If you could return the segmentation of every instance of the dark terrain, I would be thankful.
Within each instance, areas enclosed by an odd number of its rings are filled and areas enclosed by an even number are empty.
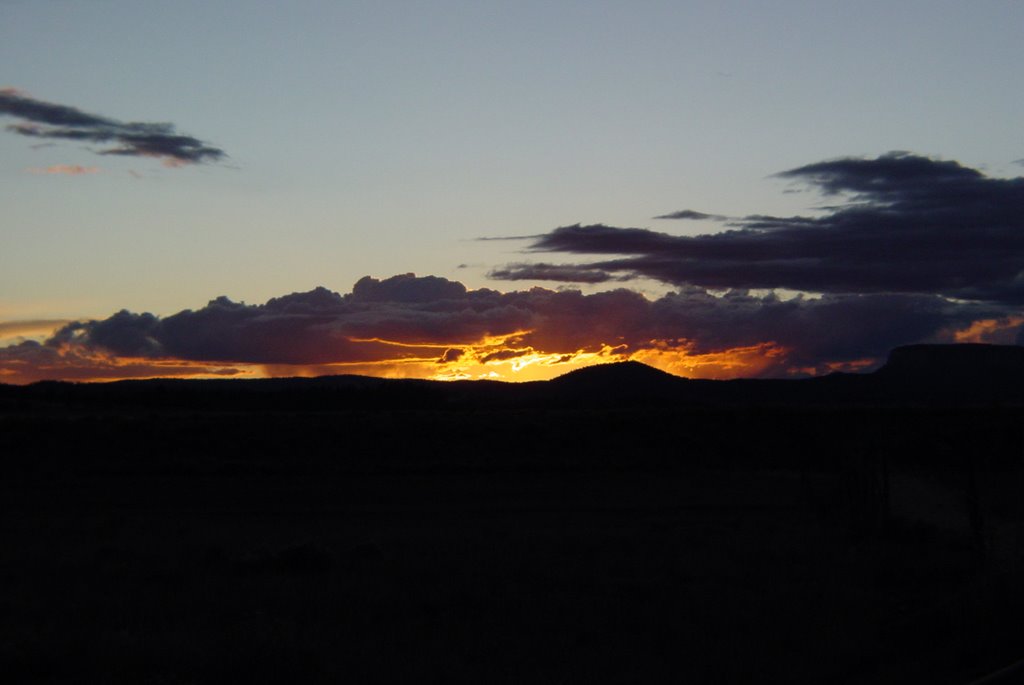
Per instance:
[[[11,683],[595,683],[908,683],[967,683],[1024,657],[1024,583],[1024,348],[964,345],[903,347],[876,373],[800,380],[691,381],[633,363],[592,367],[543,383],[393,381],[358,377],[248,381],[135,381],[90,385],[55,383],[0,387],[0,502],[0,678]]]

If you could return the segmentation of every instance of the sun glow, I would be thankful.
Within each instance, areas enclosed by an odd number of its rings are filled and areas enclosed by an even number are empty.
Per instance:
[[[568,353],[545,353],[531,348],[506,350],[512,354],[502,355],[500,351],[473,349],[463,353],[457,361],[443,366],[429,377],[434,380],[455,380],[486,379],[519,382],[551,379],[575,369],[598,364],[627,359],[608,345],[598,349],[590,351],[580,350]]]

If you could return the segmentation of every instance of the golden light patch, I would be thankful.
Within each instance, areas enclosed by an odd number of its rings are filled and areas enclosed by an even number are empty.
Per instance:
[[[455,363],[445,365],[429,377],[434,380],[455,380],[484,379],[517,382],[548,380],[576,369],[597,364],[625,360],[623,356],[609,351],[614,348],[604,347],[597,351],[579,351],[571,353],[544,353],[532,351],[528,353],[505,359],[500,358],[483,361],[488,355],[475,350]]]

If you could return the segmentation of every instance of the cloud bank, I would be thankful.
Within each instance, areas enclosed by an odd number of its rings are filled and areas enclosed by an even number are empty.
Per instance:
[[[225,152],[193,137],[177,133],[171,123],[123,122],[110,118],[84,112],[76,108],[35,99],[16,89],[0,88],[0,114],[17,118],[21,120],[6,127],[8,131],[27,137],[49,140],[66,140],[111,145],[98,152],[103,155],[150,157],[161,159],[167,167],[217,161],[227,157]]]
[[[545,264],[541,273],[532,265],[516,264],[494,270],[488,275],[499,280],[538,279],[571,282],[599,282],[625,277],[646,277],[675,285],[695,285],[712,289],[787,289],[811,293],[932,295],[1013,306],[1024,304],[1024,178],[994,179],[954,161],[942,161],[896,151],[873,159],[841,159],[811,164],[780,173],[779,177],[807,184],[837,201],[820,216],[750,216],[729,222],[725,232],[695,236],[677,236],[642,228],[622,228],[603,225],[567,225],[533,239],[530,251],[609,257],[584,264]],[[712,216],[686,210],[658,218],[703,218]]]
[[[44,378],[95,379],[153,375],[298,375],[340,373],[450,378],[499,377],[511,380],[551,377],[577,366],[604,361],[639,359],[672,372],[697,377],[780,376],[870,367],[895,346],[914,342],[1004,338],[1016,336],[1022,320],[1010,320],[1002,307],[976,303],[955,303],[936,295],[878,294],[784,299],[735,291],[717,297],[694,285],[652,301],[627,288],[586,295],[578,291],[537,288],[521,291],[469,290],[458,281],[407,274],[380,280],[365,276],[345,295],[323,288],[282,296],[256,306],[218,297],[199,310],[186,310],[165,318],[123,310],[105,319],[71,322],[43,343],[31,341],[0,349],[0,380],[21,383]]]

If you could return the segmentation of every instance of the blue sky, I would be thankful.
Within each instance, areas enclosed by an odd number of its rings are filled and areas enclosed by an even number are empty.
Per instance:
[[[1024,6],[1018,2],[462,2],[161,2],[0,0],[0,87],[123,122],[164,122],[228,153],[222,161],[167,169],[157,158],[98,156],[95,146],[66,142],[39,148],[33,139],[0,130],[0,321],[104,317],[122,308],[164,316],[223,295],[250,303],[319,286],[346,293],[360,277],[413,273],[457,279],[471,288],[528,288],[487,279],[489,269],[526,259],[521,242],[479,242],[480,237],[541,234],[572,223],[652,228],[682,236],[722,229],[710,222],[660,224],[651,217],[686,208],[732,216],[808,213],[821,199],[771,175],[816,161],[902,150],[958,162],[996,177],[1019,176],[1024,149],[1024,62],[1020,59]],[[631,285],[653,298],[671,287],[642,279]],[[94,172],[76,175],[38,173],[56,165],[77,165]]]

